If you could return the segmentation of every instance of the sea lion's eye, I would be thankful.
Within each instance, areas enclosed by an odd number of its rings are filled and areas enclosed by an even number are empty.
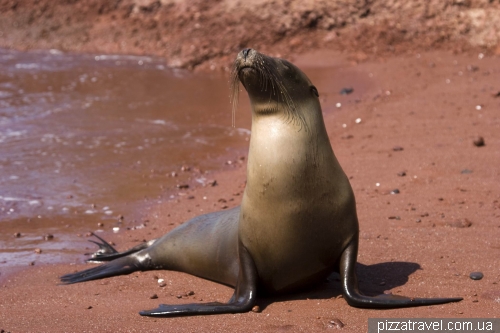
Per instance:
[[[317,97],[319,97],[319,94],[315,86],[311,86],[310,88],[312,93]]]

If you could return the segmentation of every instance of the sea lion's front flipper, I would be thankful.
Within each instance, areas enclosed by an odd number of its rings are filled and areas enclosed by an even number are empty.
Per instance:
[[[460,301],[464,298],[413,298],[396,295],[382,295],[371,297],[363,295],[359,292],[356,274],[355,273],[355,265],[357,260],[358,240],[356,236],[349,244],[342,254],[340,261],[340,273],[344,295],[344,297],[349,305],[356,307],[367,308],[394,308],[409,307],[440,304]]]
[[[191,315],[203,315],[247,312],[251,310],[255,302],[256,296],[257,282],[258,274],[253,260],[249,253],[244,246],[239,244],[239,262],[240,266],[237,284],[233,295],[228,303],[211,302],[209,303],[196,303],[173,305],[161,304],[158,308],[151,310],[147,310],[139,312],[141,316],[166,317],[171,317]]]

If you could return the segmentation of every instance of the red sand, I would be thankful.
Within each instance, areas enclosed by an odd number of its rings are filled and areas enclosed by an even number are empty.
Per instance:
[[[22,49],[55,48],[68,51],[149,54],[165,56],[170,65],[189,68],[214,69],[228,66],[240,48],[250,46],[268,54],[285,56],[303,68],[319,63],[342,62],[372,82],[356,103],[340,96],[337,88],[316,83],[321,96],[326,124],[335,153],[351,180],[356,196],[361,231],[359,257],[360,288],[366,293],[375,294],[389,290],[397,294],[418,297],[464,297],[462,302],[444,305],[380,311],[352,308],[341,298],[339,284],[334,279],[308,292],[276,298],[259,300],[260,313],[160,319],[140,317],[138,311],[155,307],[160,303],[173,303],[229,300],[232,289],[180,273],[163,271],[142,273],[68,286],[57,286],[59,275],[86,268],[83,264],[26,267],[15,272],[0,271],[0,332],[314,332],[332,329],[331,320],[344,322],[344,332],[365,332],[370,317],[498,317],[500,310],[500,84],[499,40],[500,3],[475,0],[461,1],[351,1],[347,4],[327,1],[274,1],[263,4],[256,0],[239,2],[223,1],[164,1],[132,0],[111,2],[102,0],[81,1],[7,0],[0,2],[0,46]],[[150,221],[147,228],[103,236],[125,249],[145,239],[156,238],[182,222],[200,213],[238,205],[245,181],[245,167],[243,163],[214,175],[219,186],[189,189],[187,194],[195,197],[165,204],[144,212],[144,218]],[[472,271],[481,271],[485,277],[477,282],[468,277]],[[315,50],[331,50],[342,53],[303,54]],[[473,142],[481,135],[486,145],[478,148]],[[160,288],[155,280],[163,277],[168,285]],[[399,188],[400,194],[389,194]],[[342,108],[334,107],[341,100]]]

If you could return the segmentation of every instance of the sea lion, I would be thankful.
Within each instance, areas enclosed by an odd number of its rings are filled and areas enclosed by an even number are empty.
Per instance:
[[[248,157],[247,184],[239,207],[196,217],[158,239],[140,245],[120,254],[101,238],[100,249],[92,260],[110,261],[100,266],[60,277],[63,283],[69,284],[145,270],[164,269],[184,272],[234,287],[234,294],[226,304],[216,302],[200,304],[161,305],[156,309],[139,312],[141,315],[168,317],[174,316],[247,312],[253,307],[258,293],[274,294],[290,292],[320,283],[334,271],[339,272],[344,296],[348,304],[356,307],[389,308],[437,304],[459,301],[463,298],[408,298],[394,295],[364,296],[358,290],[355,268],[357,258],[359,230],[354,195],[349,182],[334,154],[325,128],[317,90],[303,72],[288,61],[263,55],[252,49],[243,49],[236,58],[232,77],[234,92],[238,92],[238,79],[248,92],[252,108],[252,132]]]

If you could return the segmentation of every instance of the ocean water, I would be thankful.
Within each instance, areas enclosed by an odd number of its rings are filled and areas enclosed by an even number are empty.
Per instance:
[[[164,194],[180,183],[187,181],[188,173],[180,172],[184,165],[203,170],[215,170],[221,167],[225,158],[246,147],[249,136],[249,117],[240,117],[236,128],[231,127],[231,110],[228,75],[224,73],[198,74],[166,67],[162,59],[140,56],[67,54],[56,50],[33,52],[22,52],[0,49],[0,231],[0,266],[26,265],[35,260],[45,262],[66,261],[81,253],[88,241],[76,235],[97,230],[99,222],[118,227],[130,226],[140,215],[141,204],[164,200]],[[34,250],[43,246],[44,256],[37,255]],[[205,181],[203,173],[195,180],[201,183]],[[55,237],[48,241],[43,237],[50,233]]]

